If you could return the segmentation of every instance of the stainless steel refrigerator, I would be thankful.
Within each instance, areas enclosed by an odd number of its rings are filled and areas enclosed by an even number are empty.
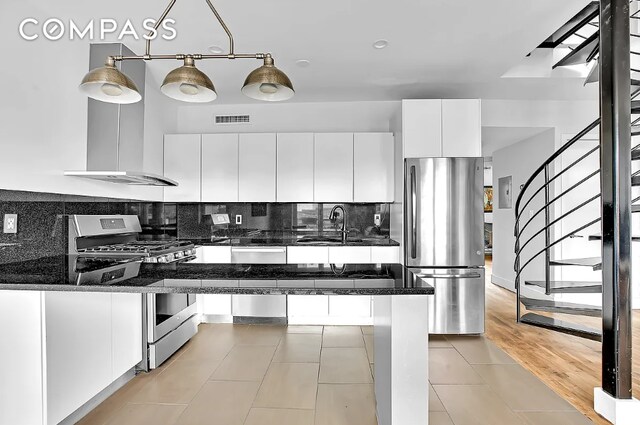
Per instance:
[[[435,288],[435,293],[430,302],[430,334],[478,334],[484,332],[485,293],[484,288],[484,229],[483,192],[484,181],[483,158],[414,158],[405,160],[405,264]]]

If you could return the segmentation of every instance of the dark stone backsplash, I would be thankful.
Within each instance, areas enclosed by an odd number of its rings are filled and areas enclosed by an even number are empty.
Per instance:
[[[5,234],[0,231],[0,264],[65,254],[67,249],[64,221],[69,214],[129,214],[138,215],[143,229],[142,237],[150,239],[172,238],[205,240],[213,237],[240,237],[267,238],[280,235],[325,233],[338,231],[342,222],[342,216],[333,224],[328,218],[331,208],[337,204],[255,203],[226,203],[222,204],[200,203],[168,203],[59,194],[0,190],[0,220],[4,219],[4,214],[18,214],[18,234]],[[347,226],[351,236],[372,236],[389,237],[389,204],[342,204],[347,212]],[[210,214],[228,214],[231,223],[227,225],[213,225]],[[380,227],[374,226],[374,214],[380,214],[382,222]],[[236,215],[242,215],[242,224],[235,224]]]

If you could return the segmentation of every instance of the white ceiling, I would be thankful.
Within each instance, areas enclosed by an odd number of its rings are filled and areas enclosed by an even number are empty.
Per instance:
[[[486,158],[492,156],[494,152],[503,148],[532,137],[550,129],[547,127],[482,127],[482,156]]]
[[[471,1],[431,0],[333,0],[315,1],[289,0],[212,0],[234,34],[237,53],[272,52],[278,66],[290,76],[297,92],[296,101],[394,100],[405,98],[440,97],[546,99],[573,99],[594,98],[596,88],[583,88],[580,79],[514,78],[499,78],[517,64],[543,40],[584,6],[589,0],[493,0]],[[226,36],[203,0],[179,0],[169,16],[177,20],[178,38],[172,41],[159,40],[152,43],[152,53],[203,53],[212,44],[228,47]],[[107,2],[88,2],[84,0],[27,0],[40,10],[47,10],[52,16],[84,22],[102,17],[112,17],[122,22],[128,18],[138,27],[144,18],[159,16],[166,4],[163,0],[111,0]],[[209,75],[217,89],[220,103],[240,103],[253,102],[240,94],[239,90],[248,72],[260,65],[259,60],[212,60],[199,62],[197,66]],[[181,64],[173,61],[155,61],[148,64],[158,85],[169,70]],[[138,53],[144,52],[144,42],[128,39],[125,43]],[[388,39],[387,49],[375,50],[371,44],[378,39]],[[312,61],[308,68],[298,67],[294,62],[301,59]]]

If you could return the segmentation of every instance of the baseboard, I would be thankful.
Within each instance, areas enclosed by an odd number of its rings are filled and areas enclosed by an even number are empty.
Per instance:
[[[233,316],[231,315],[218,315],[206,314],[202,314],[200,317],[200,323],[216,324],[223,323],[229,324],[233,323]]]
[[[341,325],[352,326],[369,326],[373,325],[373,317],[331,317],[327,316],[309,317],[290,316],[288,319],[288,325],[316,325],[320,326],[324,325],[329,326],[335,325],[337,326]]]
[[[99,405],[121,388],[128,382],[136,376],[135,367],[133,367],[96,395],[64,419],[57,425],[70,425],[75,424],[97,407]]]
[[[511,280],[500,277],[492,273],[491,278],[491,282],[505,289],[515,292],[515,285],[513,281]]]

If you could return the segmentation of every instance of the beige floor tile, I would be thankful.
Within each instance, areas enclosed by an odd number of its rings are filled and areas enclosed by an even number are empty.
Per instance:
[[[455,425],[526,425],[523,420],[518,416],[486,385],[434,385],[433,387]]]
[[[127,404],[106,424],[111,425],[147,425],[151,424],[158,425],[173,425],[177,419],[185,409],[187,405],[149,404]]]
[[[579,412],[575,411],[576,412],[517,412],[525,421],[526,425],[591,425],[594,423]]]
[[[284,409],[252,408],[246,420],[244,425],[314,425],[314,410]]]
[[[456,350],[452,348],[440,348],[429,351],[429,379],[432,385],[441,384],[480,384],[484,383],[480,376],[474,370]]]
[[[222,341],[214,337],[209,338],[202,338],[196,341],[192,341],[186,346],[184,351],[179,358],[181,361],[204,362],[208,362],[219,365],[225,357],[226,357],[233,347],[233,342],[229,341]]]
[[[373,335],[374,331],[374,330],[373,326],[361,326],[362,333],[365,335]]]
[[[369,383],[373,382],[370,369],[370,365],[364,348],[323,348],[321,354],[319,382],[324,383]]]
[[[455,337],[447,337],[448,340],[459,353],[471,364],[516,364],[515,360],[489,340],[481,336],[457,336]]]
[[[429,411],[432,412],[444,412],[445,410],[444,406],[435,392],[432,386],[433,385],[429,385]]]
[[[282,338],[286,331],[286,326],[262,325],[251,325],[239,332],[235,341],[237,345],[268,345],[277,346]]]
[[[429,414],[429,425],[454,425],[454,424],[449,416],[447,412],[441,411],[443,412],[430,411]]]
[[[492,389],[495,393],[499,395],[512,410],[533,411],[575,411],[571,405],[555,393],[536,377],[518,364],[510,365],[473,365],[475,370]]]
[[[137,376],[132,379],[112,395],[105,400],[78,422],[78,425],[104,425],[110,419],[139,391],[143,388],[143,386],[159,373],[155,370],[150,373],[144,373]]]
[[[178,360],[173,363],[162,372],[149,381],[131,398],[131,402],[138,403],[189,403],[216,368],[216,364],[209,362],[204,362],[182,361]]]
[[[364,341],[362,331],[359,326],[325,326],[323,336],[323,347],[364,347]]]
[[[440,335],[429,335],[428,339],[429,341],[429,348],[451,348],[452,346],[445,337],[446,336]]]
[[[319,364],[315,363],[272,363],[263,381],[253,405],[255,407],[302,409],[310,409],[315,409],[316,394],[318,382],[318,374]]]
[[[296,325],[289,325],[286,330],[287,333],[291,333],[314,334],[323,334],[323,326]]]
[[[243,425],[259,387],[259,382],[208,381],[178,419],[175,425]]]
[[[374,363],[374,339],[373,335],[372,335],[367,334],[363,335],[364,339],[366,352],[370,363]]]
[[[211,376],[211,380],[228,380],[251,381],[262,381],[276,350],[276,346],[248,345],[236,345],[230,352]]]
[[[276,362],[303,363],[319,363],[320,359],[320,354],[322,342],[322,335],[316,334],[286,334],[281,341],[276,351],[273,361]]]
[[[348,385],[340,384],[336,385],[332,384],[320,384],[318,387],[318,393],[315,417],[315,425],[377,425],[375,406],[375,399],[373,384],[364,384]]]

